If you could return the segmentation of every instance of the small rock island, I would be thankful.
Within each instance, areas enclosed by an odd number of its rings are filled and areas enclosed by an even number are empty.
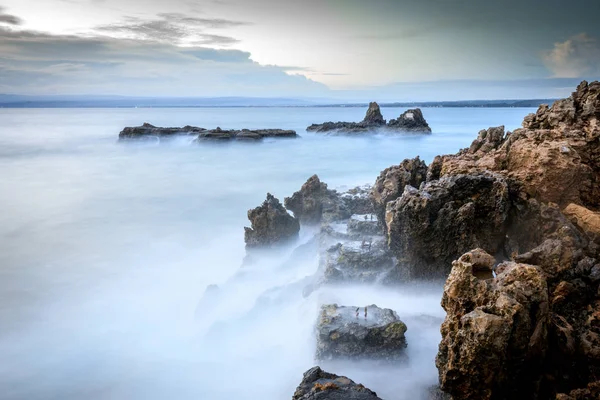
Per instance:
[[[407,110],[396,119],[392,119],[387,124],[381,113],[379,105],[375,102],[371,102],[364,119],[360,122],[327,122],[320,124],[314,124],[308,127],[306,131],[321,133],[341,133],[348,134],[363,133],[379,131],[426,133],[431,133],[431,129],[423,116],[422,111],[418,108]]]

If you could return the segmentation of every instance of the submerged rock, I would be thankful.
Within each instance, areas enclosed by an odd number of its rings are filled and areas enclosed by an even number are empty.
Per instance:
[[[389,309],[382,309],[374,305],[366,307],[348,307],[334,304],[322,306],[317,328],[317,349],[316,358],[320,360],[337,359],[356,359],[399,360],[405,357],[406,340],[405,335],[407,328],[395,312]]]
[[[186,136],[197,135],[207,130],[206,129],[192,126],[176,127],[171,128],[157,127],[149,123],[145,123],[141,126],[135,127],[125,127],[119,134],[119,141],[140,139],[157,138],[180,136]]]
[[[248,218],[251,223],[251,228],[245,227],[245,240],[247,248],[251,248],[270,247],[288,242],[298,237],[300,226],[298,220],[289,214],[276,197],[268,193],[266,199],[261,206],[248,211]]]
[[[306,129],[309,131],[324,133],[361,133],[374,132],[383,129],[387,131],[422,132],[424,133],[432,131],[425,120],[420,109],[409,110],[404,113],[397,119],[391,121],[387,124],[381,113],[379,105],[375,102],[371,102],[364,119],[360,122],[327,122],[320,124],[313,124]]]
[[[357,384],[345,376],[340,376],[326,372],[317,366],[310,369],[304,373],[302,381],[296,390],[293,396],[292,400],[380,400],[376,393],[368,389],[361,384]]]
[[[222,140],[248,140],[252,141],[267,138],[294,138],[298,136],[294,130],[271,129],[263,129],[251,130],[247,129],[237,130],[223,130],[218,127],[212,130],[191,126],[177,127],[173,128],[157,127],[145,122],[142,126],[134,127],[127,127],[122,130],[119,135],[119,141],[159,138],[182,136],[196,136],[196,142],[211,140],[221,141]]]

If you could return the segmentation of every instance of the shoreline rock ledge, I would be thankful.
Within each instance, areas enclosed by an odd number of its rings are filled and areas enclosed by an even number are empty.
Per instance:
[[[425,133],[431,133],[431,129],[423,116],[422,111],[418,108],[407,110],[396,119],[392,119],[388,124],[382,116],[379,105],[375,102],[371,102],[364,118],[361,122],[327,122],[320,124],[313,124],[307,128],[307,131],[321,133],[362,133],[373,132],[381,130],[383,131]]]

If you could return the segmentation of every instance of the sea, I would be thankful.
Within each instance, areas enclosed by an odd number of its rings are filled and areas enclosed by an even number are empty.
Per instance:
[[[327,121],[360,121],[366,110],[352,107],[0,109],[0,400],[149,399],[219,400],[290,399],[304,372],[315,365],[315,325],[320,305],[327,303],[356,306],[371,304],[393,309],[407,323],[408,361],[399,365],[373,365],[360,362],[328,363],[322,368],[364,384],[386,400],[421,399],[437,381],[435,358],[440,338],[439,326],[445,315],[440,303],[444,282],[417,282],[394,288],[352,286],[323,289],[305,297],[290,289],[317,270],[317,258],[284,269],[277,261],[242,268],[247,210],[258,206],[270,192],[282,201],[316,173],[331,189],[346,190],[359,185],[373,184],[382,169],[419,155],[427,164],[438,154],[450,154],[468,146],[481,129],[505,124],[507,130],[518,128],[524,116],[536,110],[529,108],[425,108],[422,112],[432,128],[432,134],[381,134],[350,136],[331,136],[304,131],[309,124]],[[297,130],[299,139],[267,139],[259,143],[194,144],[188,136],[165,142],[119,143],[118,134],[124,126],[136,126],[146,122],[159,126],[193,125],[208,128],[277,128]],[[218,285],[219,298],[206,302],[205,289],[210,285]],[[381,108],[385,119],[397,118],[405,109]],[[314,232],[302,229],[299,241],[308,240]]]

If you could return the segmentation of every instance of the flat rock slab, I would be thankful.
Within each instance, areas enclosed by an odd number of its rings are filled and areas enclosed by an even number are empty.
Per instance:
[[[274,129],[260,129],[252,130],[248,129],[236,130],[224,130],[218,127],[211,130],[199,127],[192,126],[176,127],[157,127],[149,123],[145,123],[141,126],[124,128],[119,134],[119,141],[157,139],[181,136],[196,136],[196,142],[215,140],[214,141],[240,140],[243,141],[255,141],[267,138],[295,138],[299,136],[292,130]]]
[[[316,358],[320,360],[341,359],[365,359],[388,360],[399,360],[405,357],[406,340],[405,335],[407,328],[395,312],[389,309],[382,309],[373,304],[367,307],[345,306],[340,306],[333,304],[322,306],[320,315],[317,325],[317,345]]]

